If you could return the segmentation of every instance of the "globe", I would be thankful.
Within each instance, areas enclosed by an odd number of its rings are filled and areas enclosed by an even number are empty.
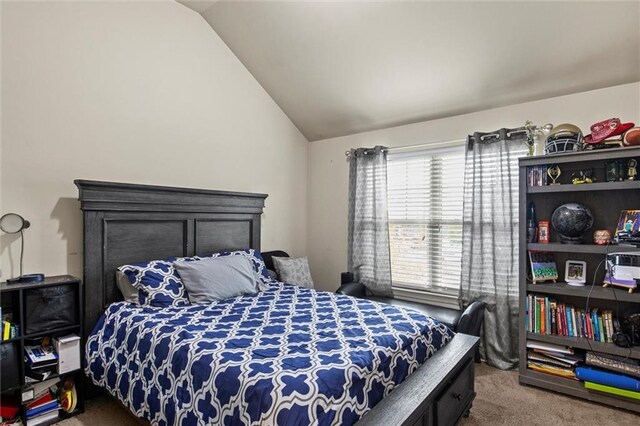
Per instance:
[[[590,210],[584,205],[576,203],[568,203],[560,206],[552,213],[551,222],[553,228],[560,236],[562,243],[569,244],[581,244],[585,233],[593,226],[593,216]]]

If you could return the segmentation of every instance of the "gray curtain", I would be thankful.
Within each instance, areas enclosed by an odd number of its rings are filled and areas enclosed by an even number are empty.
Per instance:
[[[348,270],[353,273],[356,281],[364,284],[373,295],[392,296],[387,202],[387,164],[386,147],[378,146],[374,148],[366,148],[352,149],[350,153],[349,184],[348,249]]]
[[[518,363],[518,158],[528,153],[526,133],[513,132],[521,129],[502,129],[492,133],[476,133],[468,138],[465,165],[463,205],[463,238],[461,289],[460,299],[463,307],[477,300],[485,302],[486,306],[481,343],[481,352],[488,364],[501,369],[514,368]]]

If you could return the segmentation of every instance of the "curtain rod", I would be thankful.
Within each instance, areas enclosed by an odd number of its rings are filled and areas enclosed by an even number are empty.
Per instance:
[[[445,141],[430,143],[426,143],[410,145],[388,148],[386,152],[391,152],[405,150],[417,149],[425,147],[431,147],[435,148],[439,147],[452,146],[458,144],[464,143],[468,140],[466,139],[459,139],[455,140]],[[487,134],[480,137],[481,141],[492,138],[501,136],[497,133],[490,133],[492,134]],[[515,130],[507,133],[507,138],[514,134],[521,133],[527,133],[526,128],[521,130]],[[349,157],[351,154],[350,150],[345,152],[345,156]]]

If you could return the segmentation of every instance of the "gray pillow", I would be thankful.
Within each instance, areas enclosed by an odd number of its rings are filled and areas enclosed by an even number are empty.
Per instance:
[[[123,296],[124,300],[130,303],[139,304],[139,300],[138,291],[131,283],[128,277],[124,273],[120,271],[116,271],[116,283]]]
[[[313,288],[314,284],[311,276],[307,257],[297,258],[277,257],[273,257],[273,262],[281,282],[298,285],[299,286],[309,288]]]
[[[173,263],[187,291],[190,302],[196,304],[204,304],[258,291],[258,283],[250,260],[244,256],[223,256],[225,257],[208,258],[196,261],[180,262]]]

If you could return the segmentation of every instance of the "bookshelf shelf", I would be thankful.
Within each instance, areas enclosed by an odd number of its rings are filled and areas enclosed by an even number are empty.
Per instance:
[[[613,182],[596,182],[589,184],[566,184],[556,185],[536,186],[528,187],[526,191],[530,194],[543,193],[572,192],[593,191],[611,191],[640,189],[640,181],[627,181]]]
[[[591,244],[594,230],[607,229],[612,232],[616,229],[621,210],[640,210],[640,180],[611,182],[606,182],[605,163],[610,160],[620,160],[624,165],[631,157],[640,160],[640,147],[613,149],[524,158],[520,159],[519,192],[519,299],[520,306],[519,329],[519,373],[520,383],[538,387],[613,406],[627,409],[640,413],[640,401],[585,389],[583,382],[532,370],[527,367],[527,340],[574,348],[577,356],[583,357],[587,352],[599,353],[603,356],[619,356],[640,360],[640,347],[624,348],[609,342],[605,343],[584,338],[528,332],[527,304],[533,304],[529,295],[536,296],[537,300],[554,301],[583,312],[613,312],[621,322],[629,312],[640,312],[640,288],[631,293],[624,289],[601,286],[606,271],[602,262],[607,253],[624,252],[640,253],[640,247],[620,245],[601,245]],[[584,244],[560,244],[557,233],[551,229],[551,243],[545,244],[527,242],[527,207],[532,201],[535,206],[538,220],[549,220],[557,207],[566,203],[577,203],[586,205],[591,211],[594,219],[593,226],[584,236]],[[588,283],[596,283],[582,287],[571,287],[566,282],[533,284],[527,278],[530,269],[529,251],[549,252],[553,254],[561,281],[565,275],[565,265],[567,260],[585,261]],[[558,164],[562,171],[558,185],[528,187],[529,177],[535,178],[538,172],[551,164]],[[591,184],[573,185],[570,180],[572,174],[578,171],[591,169],[597,181]],[[604,327],[605,332],[610,333],[610,329]]]
[[[537,333],[527,332],[526,336],[528,340],[533,340],[560,345],[573,347],[578,349],[591,350],[602,353],[631,358],[640,359],[640,347],[624,348],[617,346],[612,343],[607,343],[599,342],[579,337],[562,336],[541,334]]]
[[[526,369],[525,371],[520,373],[519,380],[521,384],[530,385],[554,391],[600,403],[637,412],[640,412],[640,406],[636,401],[631,399],[614,397],[585,389],[582,382],[574,380]]]
[[[583,287],[578,287],[570,286],[564,282],[560,282],[553,284],[546,283],[540,284],[527,284],[527,292],[532,293],[538,293],[582,297],[587,298],[591,291],[590,298],[592,299],[620,301],[640,303],[640,290],[636,293],[629,293],[624,289],[609,287],[605,288],[600,285],[594,285],[592,290],[590,285]]]
[[[36,333],[31,334],[23,336],[25,339],[36,338],[51,334],[55,334],[62,333],[70,331],[78,330],[80,327],[79,323],[74,325],[68,326],[50,329],[43,330]]]
[[[576,245],[572,244],[552,243],[548,243],[544,244],[540,243],[526,243],[527,250],[566,253],[597,254],[602,254],[618,252],[629,252],[640,251],[640,248],[632,246],[618,245],[612,245],[582,244]]]

